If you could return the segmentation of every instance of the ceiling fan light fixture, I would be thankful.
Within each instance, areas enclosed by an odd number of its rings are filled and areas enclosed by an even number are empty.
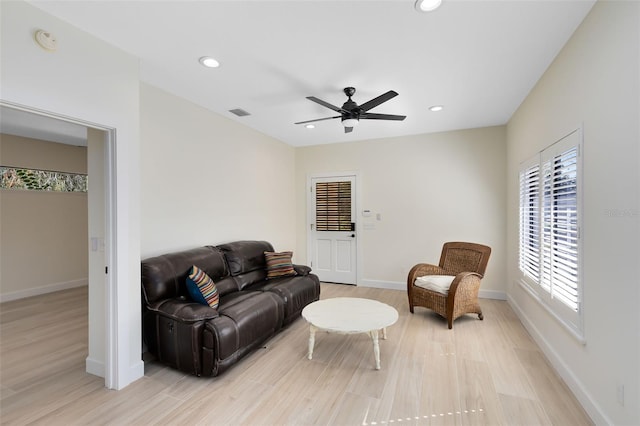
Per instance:
[[[435,105],[430,107],[429,106],[429,110],[433,112],[443,111],[444,107],[443,105]]]
[[[343,120],[342,121],[342,125],[345,127],[355,127],[358,125],[359,121],[360,120],[352,118],[348,118]]]
[[[312,124],[309,124],[305,125],[305,128],[310,129],[314,129],[315,127],[316,126]]]
[[[216,68],[220,66],[220,63],[215,59],[211,57],[206,56],[202,56],[204,57],[199,58],[199,62],[204,66],[208,68]]]
[[[417,11],[422,12],[430,12],[435,10],[441,6],[442,0],[417,0],[415,3],[415,7]]]

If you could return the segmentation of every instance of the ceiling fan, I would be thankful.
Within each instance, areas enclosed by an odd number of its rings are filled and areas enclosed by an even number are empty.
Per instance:
[[[317,119],[298,122],[293,124],[304,124],[331,119],[340,118],[346,133],[352,132],[353,128],[358,124],[360,119],[393,120],[400,121],[404,120],[407,116],[373,113],[369,113],[368,111],[398,95],[395,91],[391,90],[358,106],[351,98],[357,90],[353,87],[347,87],[343,90],[348,99],[341,107],[337,107],[322,100],[312,96],[306,98],[341,114],[340,115]]]

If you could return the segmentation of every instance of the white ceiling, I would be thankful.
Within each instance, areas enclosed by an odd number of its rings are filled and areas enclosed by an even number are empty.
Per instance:
[[[505,124],[594,4],[594,0],[500,0],[443,0],[442,8],[432,13],[418,13],[412,0],[374,1],[268,1],[165,1],[66,1],[32,0],[32,4],[140,58],[141,80],[187,99],[240,123],[294,146],[302,146],[444,131]],[[389,90],[396,90],[400,95],[369,112],[407,115],[404,121],[363,120],[351,133],[345,134],[338,119],[319,122],[312,131],[294,122],[337,115],[332,111],[308,100],[305,96],[315,96],[339,107],[347,99],[341,89],[352,85],[358,90],[353,98],[359,105]],[[199,64],[198,57],[211,55],[222,63],[218,69],[206,69]],[[239,107],[252,114],[240,119],[227,111]],[[442,104],[446,108],[437,114],[427,110],[428,106]]]

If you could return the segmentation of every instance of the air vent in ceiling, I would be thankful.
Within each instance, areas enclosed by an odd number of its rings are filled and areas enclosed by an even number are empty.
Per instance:
[[[250,115],[250,113],[242,109],[239,108],[230,110],[229,111],[237,116],[242,117]]]

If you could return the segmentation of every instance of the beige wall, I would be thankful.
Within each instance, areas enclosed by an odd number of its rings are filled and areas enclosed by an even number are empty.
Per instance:
[[[0,190],[1,251],[0,300],[10,300],[79,285],[86,285],[88,272],[87,243],[87,194],[20,190]],[[87,148],[48,142],[8,135],[0,135],[0,161],[2,165],[79,173],[87,173]]]
[[[404,289],[408,270],[416,263],[423,262],[437,263],[443,243],[447,241],[469,241],[487,244],[494,249],[481,289],[487,297],[505,297],[505,184],[506,144],[504,127],[485,128],[339,144],[323,145],[296,149],[297,247],[301,260],[306,263],[307,237],[307,178],[314,174],[340,172],[357,172],[360,178],[359,191],[360,207],[357,213],[361,265],[359,285],[379,285]],[[367,219],[376,229],[362,229],[364,219],[361,214],[362,209],[372,210],[372,218]],[[382,216],[380,221],[374,220],[378,213]]]
[[[508,123],[508,255],[509,298],[520,317],[597,424],[640,424],[640,361],[639,224],[640,57],[640,2],[599,1]],[[582,278],[585,345],[574,338],[518,284],[518,164],[581,124],[583,128],[583,173]],[[620,386],[624,387],[624,405],[616,401]]]
[[[150,85],[142,84],[140,93],[142,149],[142,192],[141,196],[142,222],[141,253],[143,258],[171,251],[244,239],[262,239],[271,242],[277,250],[292,249],[295,243],[294,149],[283,143]]]
[[[92,312],[88,319],[88,356],[86,360],[87,371],[104,377],[105,371],[104,367],[106,346],[104,337],[100,331],[106,312],[105,299],[106,301],[107,276],[104,269],[108,264],[106,256],[107,247],[105,242],[106,232],[105,212],[106,208],[105,197],[106,179],[105,160],[107,156],[107,136],[104,131],[87,128],[87,166],[89,175],[88,186],[88,232],[89,236],[88,247],[89,312]]]

